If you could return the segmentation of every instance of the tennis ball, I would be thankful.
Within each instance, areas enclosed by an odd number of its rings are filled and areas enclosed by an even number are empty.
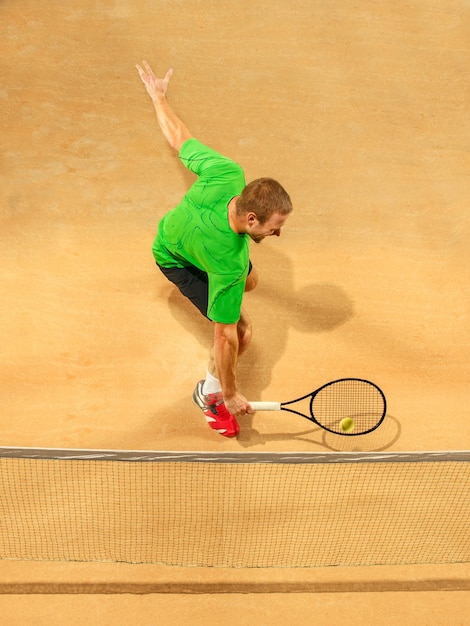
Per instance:
[[[354,421],[351,417],[347,417],[342,419],[340,423],[340,430],[346,433],[352,432],[354,429]]]

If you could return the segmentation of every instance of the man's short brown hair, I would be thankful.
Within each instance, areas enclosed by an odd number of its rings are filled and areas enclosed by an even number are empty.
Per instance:
[[[253,181],[246,186],[237,200],[237,215],[243,215],[251,212],[255,213],[260,224],[264,224],[274,214],[288,215],[293,209],[291,200],[288,194],[282,186],[275,180],[271,178],[260,178]]]

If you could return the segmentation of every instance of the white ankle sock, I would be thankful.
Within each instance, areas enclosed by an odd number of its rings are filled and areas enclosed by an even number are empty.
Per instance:
[[[202,390],[204,395],[206,395],[220,392],[221,388],[220,381],[207,371],[206,374],[206,378]]]

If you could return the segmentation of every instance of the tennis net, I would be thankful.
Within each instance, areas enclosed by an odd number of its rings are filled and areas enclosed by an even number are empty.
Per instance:
[[[16,448],[0,448],[0,558],[21,560],[129,562],[182,566],[255,568],[260,567],[303,567],[433,563],[461,563],[470,561],[470,452],[358,453],[268,453],[162,452]]]

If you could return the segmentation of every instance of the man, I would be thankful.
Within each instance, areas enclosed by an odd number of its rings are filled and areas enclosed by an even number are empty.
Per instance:
[[[258,276],[249,259],[249,239],[258,243],[268,236],[279,236],[292,207],[289,196],[279,183],[269,178],[257,179],[247,186],[241,166],[197,141],[168,104],[166,96],[172,70],[168,71],[163,79],[157,77],[146,61],[136,66],[142,81],[153,103],[161,130],[169,143],[178,153],[185,166],[199,176],[179,205],[161,219],[152,249],[157,264],[163,273],[214,325],[214,342],[205,379],[198,382],[192,399],[202,409],[211,428],[227,437],[237,436],[239,429],[237,417],[254,412],[248,401],[238,390],[236,375],[238,358],[246,350],[251,338],[251,323],[242,308],[243,292],[255,288]]]

